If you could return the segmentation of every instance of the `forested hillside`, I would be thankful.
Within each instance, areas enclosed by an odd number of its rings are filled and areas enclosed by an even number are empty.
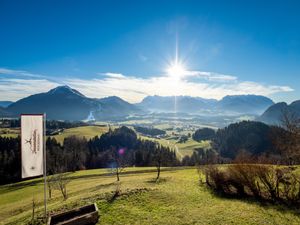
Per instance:
[[[54,138],[49,137],[46,142],[47,152],[47,170],[49,174],[61,172],[95,168],[108,168],[118,166],[156,166],[157,160],[160,160],[162,166],[175,166],[180,164],[176,157],[175,151],[167,147],[162,146],[152,141],[138,139],[136,133],[132,130],[126,127],[121,127],[114,130],[111,130],[100,137],[96,137],[90,140],[73,136],[68,137],[64,139],[63,145],[59,144]],[[20,138],[12,138],[0,137],[0,144],[1,148],[0,155],[0,170],[1,184],[18,181],[20,180],[21,165],[20,154]]]

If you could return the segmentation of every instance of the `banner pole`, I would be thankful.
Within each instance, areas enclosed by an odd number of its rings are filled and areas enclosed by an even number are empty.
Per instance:
[[[44,122],[43,127],[44,125],[44,130],[43,151],[43,166],[44,184],[44,212],[45,222],[47,223],[47,191],[47,175],[46,158],[46,113],[44,113],[43,118]]]

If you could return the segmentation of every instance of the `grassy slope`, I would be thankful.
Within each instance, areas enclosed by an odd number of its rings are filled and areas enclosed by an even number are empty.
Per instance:
[[[208,148],[210,147],[210,143],[209,141],[205,141],[197,142],[190,138],[187,142],[183,143],[179,143],[175,144],[177,145],[179,150],[182,154],[183,155],[192,155],[194,149],[199,148]]]
[[[84,126],[80,127],[72,128],[69,129],[65,129],[64,132],[58,135],[51,136],[55,138],[56,138],[58,142],[63,143],[64,138],[70,136],[74,135],[77,136],[84,137],[88,139],[98,136],[108,131],[108,127],[96,126]]]
[[[166,140],[168,139],[161,139],[151,138],[143,136],[140,135],[141,138],[158,142],[162,145],[164,146],[168,146],[173,149],[176,149],[176,146],[175,148],[176,145],[178,150],[177,155],[179,159],[181,159],[186,155],[192,156],[194,149],[199,148],[209,148],[210,146],[210,142],[208,141],[197,142],[195,141],[191,138],[189,138],[187,142],[183,143],[177,143],[177,140],[172,139]]]
[[[20,129],[18,128],[0,128],[0,136],[5,137],[10,137],[15,138],[19,135],[20,131]]]
[[[100,135],[108,131],[108,127],[98,126],[84,126],[80,127],[73,128],[67,129],[65,129],[61,134],[52,136],[53,137],[54,137],[61,143],[62,143],[65,137],[71,136],[73,135],[82,137],[86,137],[87,139],[92,138],[98,135]],[[20,130],[18,129],[4,129],[9,131],[9,133],[7,134],[0,134],[0,136],[12,137],[16,137],[20,134]],[[1,127],[0,130],[1,132]]]
[[[54,192],[53,199],[49,201],[49,207],[52,212],[64,208],[69,208],[73,206],[78,206],[96,201],[100,211],[100,224],[300,224],[300,217],[293,213],[293,211],[282,208],[278,206],[263,206],[256,202],[220,198],[212,194],[203,186],[199,186],[198,181],[198,175],[195,169],[174,170],[162,172],[163,181],[158,184],[149,181],[155,177],[155,170],[152,168],[129,168],[121,177],[121,189],[123,193],[131,193],[120,197],[111,203],[106,200],[116,188],[115,177],[109,175],[105,169],[99,170],[80,171],[72,174],[72,180],[68,186],[70,196],[67,201],[63,201],[58,191]],[[30,219],[32,194],[34,194],[39,204],[39,213],[42,213],[42,184],[38,178],[37,180],[23,182],[13,185],[0,187],[0,224],[23,224]],[[149,191],[137,192],[136,188],[146,188]],[[130,192],[135,190],[135,194]],[[140,173],[131,173],[134,171]]]

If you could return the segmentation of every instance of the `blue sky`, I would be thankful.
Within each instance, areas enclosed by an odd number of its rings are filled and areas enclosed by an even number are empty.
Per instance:
[[[57,0],[47,1],[27,1],[1,0],[0,5],[0,100],[16,100],[34,93],[43,92],[58,85],[67,84],[90,97],[102,97],[110,95],[117,95],[131,102],[137,102],[147,95],[188,95],[219,99],[228,94],[259,94],[269,96],[275,101],[285,101],[290,102],[300,98],[300,1],[177,1],[113,1],[70,1]],[[178,62],[184,70],[177,76],[168,72],[175,60],[176,42],[178,47]]]

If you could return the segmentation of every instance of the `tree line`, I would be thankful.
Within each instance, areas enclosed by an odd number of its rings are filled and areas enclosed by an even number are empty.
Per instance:
[[[210,140],[210,148],[206,149],[201,148],[195,149],[192,155],[184,157],[182,163],[184,165],[193,166],[207,164],[228,163],[233,161],[243,153],[256,157],[261,157],[268,158],[268,161],[274,164],[286,164],[291,165],[300,163],[300,119],[291,114],[284,113],[282,116],[282,120],[280,126],[270,126],[261,122],[253,121],[244,121],[231,124],[224,128],[215,131],[209,128],[202,128],[197,130],[192,136],[195,141]]]
[[[175,166],[180,165],[175,152],[170,148],[162,146],[157,143],[152,141],[139,139],[134,131],[126,127],[121,127],[114,130],[110,130],[99,137],[97,136],[89,140],[80,137],[72,136],[65,138],[63,144],[58,143],[56,138],[48,137],[46,141],[47,157],[47,174],[53,174],[84,169],[105,168],[114,168],[118,167],[120,162],[124,166]],[[0,144],[1,148],[0,155],[0,184],[21,181],[21,166],[20,137],[14,138],[0,137]]]
[[[48,121],[47,119],[46,124],[47,129],[53,130],[54,129],[65,129],[77,127],[81,126],[85,126],[90,125],[86,123],[81,121],[75,121],[71,122],[67,121],[49,120]],[[19,119],[6,119],[2,118],[1,120],[0,118],[0,128],[19,128],[21,125],[21,120]]]
[[[135,126],[134,128],[136,131],[145,135],[155,136],[160,135],[164,135],[167,133],[165,132],[167,131],[163,130],[157,128],[149,127]]]

